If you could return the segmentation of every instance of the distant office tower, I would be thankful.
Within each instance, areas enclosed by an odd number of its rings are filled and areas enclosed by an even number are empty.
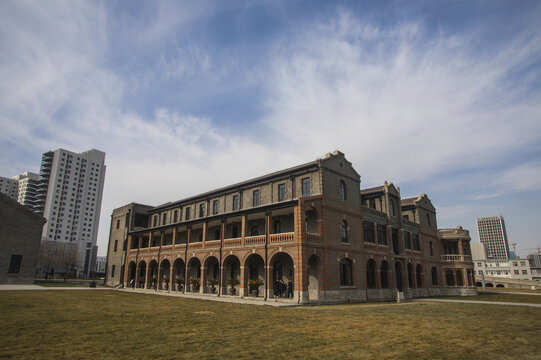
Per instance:
[[[4,177],[0,177],[0,192],[5,194],[9,197],[15,200],[17,200],[18,183],[17,180],[16,180],[9,178]]]
[[[507,236],[503,216],[491,217],[477,218],[477,224],[479,239],[481,243],[485,245],[486,253],[488,259],[509,259],[509,249]]]
[[[18,182],[18,192],[17,201],[21,204],[32,210],[37,211],[37,192],[39,184],[39,175],[34,173],[28,172],[12,177]]]
[[[105,153],[94,149],[79,154],[62,149],[43,153],[40,174],[40,180],[37,193],[36,208],[48,220],[43,229],[40,262],[39,266],[42,273],[49,271],[53,268],[57,273],[68,272],[82,276],[89,276],[90,272],[94,270],[97,250],[97,238],[105,172]]]

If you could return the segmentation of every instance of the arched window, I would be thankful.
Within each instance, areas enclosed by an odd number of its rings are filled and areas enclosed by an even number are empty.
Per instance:
[[[281,224],[280,220],[275,220],[274,225],[274,233],[276,234],[281,233]]]
[[[383,261],[380,268],[381,286],[381,288],[387,288],[389,287],[388,274],[388,265],[386,261]]]
[[[353,285],[352,272],[352,262],[350,259],[344,258],[340,260],[340,285],[343,286],[351,286]]]
[[[421,265],[419,263],[416,268],[416,274],[417,286],[418,288],[422,288],[423,287],[422,280],[423,270]]]
[[[239,236],[238,231],[238,225],[237,227],[236,225],[232,227],[232,238],[237,238],[239,237],[238,234]]]
[[[410,288],[414,288],[415,284],[414,285],[414,280],[413,267],[411,263],[408,263],[407,267],[408,277],[408,284]]]
[[[339,183],[339,199],[344,201],[345,199],[346,201],[346,187],[344,181],[341,180]]]
[[[432,267],[431,271],[432,277],[432,284],[433,286],[437,286],[438,284],[437,274],[437,270],[436,267]]]
[[[251,227],[250,234],[252,236],[258,236],[259,234],[259,230],[257,226],[258,225],[255,225]]]
[[[452,271],[451,270],[447,270],[446,273],[446,280],[447,286],[455,286],[454,280],[454,276]]]
[[[457,270],[456,273],[456,278],[457,286],[461,286],[465,285],[463,283],[463,279],[462,272],[461,270]]]
[[[348,241],[347,234],[347,222],[344,220],[342,220],[340,229],[341,237],[341,241],[345,243],[349,242]]]
[[[395,216],[395,207],[393,199],[390,199],[389,202],[389,206],[390,216]]]
[[[367,287],[370,288],[376,288],[376,272],[375,270],[376,266],[374,260],[370,259],[367,264]]]

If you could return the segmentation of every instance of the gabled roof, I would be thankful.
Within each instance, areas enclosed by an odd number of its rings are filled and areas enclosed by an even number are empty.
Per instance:
[[[384,190],[384,185],[380,185],[382,186],[378,186],[369,188],[361,189],[361,194],[364,195],[376,193],[385,191]]]
[[[409,206],[414,205],[416,201],[417,201],[419,197],[411,197],[407,198],[401,199],[401,206]]]

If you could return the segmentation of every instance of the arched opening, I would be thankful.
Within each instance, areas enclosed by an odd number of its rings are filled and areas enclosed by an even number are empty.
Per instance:
[[[437,287],[438,283],[437,268],[436,267],[432,267],[431,271],[432,281],[432,285]]]
[[[135,281],[137,289],[138,288],[144,288],[145,279],[146,275],[146,263],[145,261],[141,261],[138,265],[138,269],[136,279]]]
[[[340,285],[343,286],[353,286],[353,269],[352,262],[350,259],[346,258],[342,258],[339,263],[340,269]]]
[[[209,292],[214,294],[216,291],[216,287],[219,283],[220,269],[218,259],[213,256],[209,256],[205,261],[205,266],[204,264],[205,272],[205,282],[204,287],[205,285],[204,291]]]
[[[260,255],[256,254],[252,254],[246,259],[244,268],[245,270],[245,281],[244,288],[248,290],[251,295],[256,297],[263,295],[265,287],[265,283],[264,278],[265,271],[264,260]]]
[[[476,287],[482,287],[482,283],[481,282],[477,282],[475,283]]]
[[[462,286],[464,285],[463,281],[463,277],[462,272],[461,270],[457,270],[456,273],[456,280],[457,286]]]
[[[499,288],[504,288],[505,287],[504,284],[497,284],[496,287]]]
[[[389,288],[389,280],[388,276],[389,268],[388,263],[385,261],[383,261],[380,268],[380,280],[381,288],[385,289],[388,288]]]
[[[158,265],[156,261],[152,260],[149,264],[148,278],[147,281],[147,288],[150,289],[152,288],[157,289],[158,273]]]
[[[276,254],[271,261],[273,272],[273,293],[275,297],[287,297],[285,298],[293,297],[294,281],[294,270],[293,261],[290,255],[281,251],[280,253]]]
[[[423,274],[423,270],[421,265],[419,263],[416,268],[416,274],[417,288],[422,288],[423,286],[423,278],[422,280]]]
[[[228,255],[225,259],[223,263],[224,279],[223,285],[226,290],[225,292],[231,295],[239,295],[238,288],[239,283],[240,285],[240,262],[238,258],[233,255]]]
[[[486,283],[485,286],[487,287],[491,287],[491,288],[495,286],[491,283]]]
[[[185,265],[184,261],[180,258],[177,258],[173,264],[173,278],[171,282],[172,289],[175,289],[179,291],[182,291],[184,287],[185,281]]]
[[[451,270],[447,270],[446,273],[446,282],[447,286],[455,286],[454,277],[453,272]]]
[[[308,294],[309,300],[318,300],[319,296],[319,277],[320,279],[319,270],[321,263],[319,259],[316,255],[311,255],[308,261]]]
[[[408,286],[411,288],[415,288],[414,277],[413,265],[410,263],[408,263],[407,266],[408,282]]]
[[[170,273],[170,264],[169,260],[166,259],[161,262],[159,274],[159,278],[158,283],[159,289],[168,290],[169,290],[170,282],[171,279],[169,279]]]
[[[136,279],[135,281],[136,275],[136,266],[135,262],[131,261],[128,267],[128,276],[126,280],[128,288],[129,287],[135,287],[136,285]]]
[[[399,262],[395,262],[395,270],[396,286],[398,290],[399,291],[403,291],[403,284],[402,271],[402,267],[400,263]]]
[[[188,267],[187,271],[188,279],[188,284],[190,291],[195,292],[199,292],[200,287],[201,275],[201,263],[199,259],[193,256],[188,262]]]
[[[367,262],[367,288],[371,289],[376,288],[376,265],[375,260],[371,259]]]

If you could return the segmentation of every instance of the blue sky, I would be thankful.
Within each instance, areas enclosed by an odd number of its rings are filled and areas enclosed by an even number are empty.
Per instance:
[[[475,217],[504,215],[510,241],[518,242],[518,254],[525,255],[541,244],[535,225],[541,220],[541,103],[541,5],[535,1],[336,1],[199,1],[195,2],[135,1],[4,1],[0,2],[0,176],[10,176],[26,171],[38,171],[42,152],[60,147],[79,152],[95,147],[106,152],[107,171],[98,241],[100,253],[105,254],[111,210],[131,201],[157,205],[312,160],[336,149],[343,151],[362,177],[362,187],[380,185],[385,179],[400,186],[403,197],[427,193],[437,208],[439,227],[464,226],[476,240]]]

